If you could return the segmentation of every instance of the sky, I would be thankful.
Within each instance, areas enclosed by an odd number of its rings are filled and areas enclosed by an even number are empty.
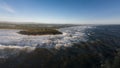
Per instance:
[[[120,0],[0,0],[0,21],[6,21],[24,23],[30,22],[33,23],[42,23],[65,24],[120,24]]]

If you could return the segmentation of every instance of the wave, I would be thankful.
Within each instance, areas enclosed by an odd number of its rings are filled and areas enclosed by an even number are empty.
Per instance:
[[[24,47],[19,46],[15,46],[9,45],[8,46],[4,45],[0,45],[0,59],[3,58],[7,58],[14,57],[18,56],[21,52],[28,53],[33,52],[31,51],[35,50],[35,47],[27,46],[22,46]]]
[[[93,28],[90,26],[77,26],[73,27],[70,27],[58,29],[59,31],[63,33],[64,34],[58,35],[47,35],[37,36],[33,36],[21,35],[16,32],[20,31],[21,30],[17,30],[5,29],[6,30],[2,29],[0,31],[0,58],[6,58],[13,57],[17,56],[22,52],[28,53],[34,50],[36,49],[34,48],[48,48],[46,49],[52,48],[59,49],[67,47],[72,47],[73,45],[73,43],[77,43],[81,41],[86,41],[87,39],[85,38],[86,36],[84,32],[87,29]]]

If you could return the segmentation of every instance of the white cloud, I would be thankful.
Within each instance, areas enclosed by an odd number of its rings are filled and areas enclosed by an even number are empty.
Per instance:
[[[0,9],[1,9],[5,11],[12,13],[15,13],[15,10],[7,3],[6,2],[2,2],[1,4],[0,2]]]

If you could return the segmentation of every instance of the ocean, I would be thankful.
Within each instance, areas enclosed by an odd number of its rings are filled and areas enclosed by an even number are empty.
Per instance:
[[[21,35],[16,32],[21,31],[19,30],[2,29],[0,29],[0,67],[3,68],[119,68],[119,62],[120,56],[119,58],[120,50],[120,25],[84,25],[80,26],[76,26],[63,28],[58,29],[59,31],[63,33],[64,34],[56,35],[46,35],[38,36],[40,35],[34,36]]]

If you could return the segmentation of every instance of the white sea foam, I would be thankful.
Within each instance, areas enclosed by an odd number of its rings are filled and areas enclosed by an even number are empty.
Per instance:
[[[47,35],[37,36],[33,36],[21,35],[17,33],[19,30],[8,30],[10,29],[6,30],[7,29],[3,30],[5,29],[0,30],[0,43],[1,45],[5,45],[8,46],[6,45],[21,46],[27,46],[42,47],[47,47],[45,48],[55,47],[57,43],[58,44],[64,44],[62,45],[69,43],[77,42],[81,41],[85,41],[88,40],[84,37],[86,36],[84,32],[86,28],[87,29],[92,27],[89,26],[74,26],[76,27],[72,27],[62,28],[58,30],[60,31],[64,34],[58,35]]]
[[[14,46],[10,45],[6,46],[4,45],[0,45],[0,58],[6,58],[18,56],[20,53],[28,53],[32,52],[35,48],[35,47],[26,46],[20,47],[22,46]]]
[[[58,49],[62,47],[71,47],[73,43],[76,43],[81,41],[85,41],[88,40],[84,37],[86,37],[86,34],[83,32],[87,29],[93,28],[90,26],[73,26],[75,27],[72,27],[62,28],[58,30],[64,34],[58,35],[50,35],[32,36],[18,34],[17,32],[21,31],[19,30],[3,29],[0,30],[0,56],[4,56],[7,57],[13,55],[11,56],[16,55],[17,55],[21,52],[19,51],[24,51],[29,52],[33,50],[37,47],[51,48],[55,48]]]

